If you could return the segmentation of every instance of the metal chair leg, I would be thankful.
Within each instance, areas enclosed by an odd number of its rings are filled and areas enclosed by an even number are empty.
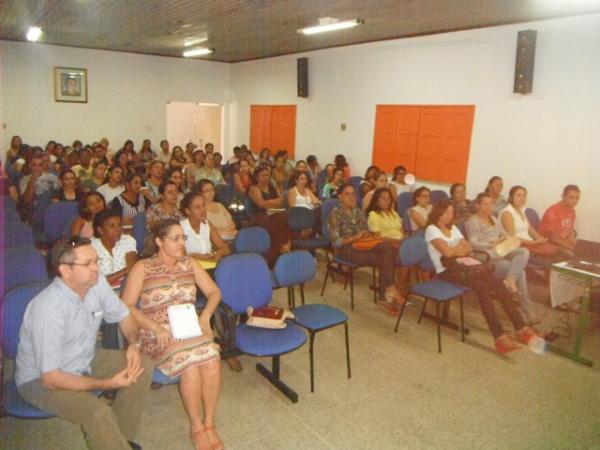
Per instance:
[[[353,275],[353,271],[350,271],[348,275],[349,279],[351,296],[351,310],[355,309],[354,308],[354,288]]]
[[[398,328],[406,305],[406,302],[404,302],[401,306],[401,307],[396,324],[394,331],[395,332],[397,333]]]
[[[374,303],[377,303],[377,290],[379,286],[378,287],[377,281],[376,268],[377,267],[373,266],[372,271],[372,281],[373,287]]]
[[[441,324],[440,307],[440,303],[436,301],[436,322],[437,328],[438,348],[438,353],[442,353],[441,340]]]
[[[420,324],[425,311],[426,305],[429,299],[425,298],[422,306],[420,314],[418,320],[418,324]]]
[[[330,267],[328,263],[326,273],[324,279],[321,292],[321,296],[323,296],[324,292],[327,282],[330,271]]]
[[[312,330],[310,330],[309,347],[310,370],[310,375],[311,393],[314,392],[314,346],[315,332]]]
[[[351,370],[350,355],[349,340],[349,336],[348,323],[344,321],[345,335],[346,353],[347,365],[348,377],[350,380],[351,376]]]
[[[304,284],[302,284],[300,285],[300,289],[301,299],[302,305],[305,305],[304,287]]]
[[[461,331],[461,338],[462,342],[465,342],[465,333],[464,318],[463,301],[463,297],[462,294],[459,298],[460,308]]]

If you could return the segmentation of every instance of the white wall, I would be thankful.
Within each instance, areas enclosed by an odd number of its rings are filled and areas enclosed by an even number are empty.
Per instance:
[[[221,63],[82,49],[45,45],[0,41],[1,93],[5,113],[4,121],[7,125],[2,147],[3,152],[11,135],[19,134],[27,144],[44,145],[50,138],[69,144],[76,138],[88,143],[105,136],[110,140],[112,148],[118,149],[126,139],[133,139],[137,148],[145,137],[151,139],[155,150],[166,135],[166,101],[181,101],[215,103],[225,104],[229,85],[230,65]],[[53,66],[79,67],[88,69],[88,104],[60,103],[54,101],[53,84]]]
[[[298,104],[296,153],[300,158],[315,152],[323,162],[329,162],[336,153],[345,153],[355,173],[362,174],[371,161],[375,111],[375,104],[476,104],[476,111],[470,157],[467,187],[472,196],[482,190],[488,178],[497,174],[503,176],[507,189],[514,184],[525,184],[529,190],[529,204],[540,212],[559,198],[562,187],[568,183],[578,183],[584,192],[578,210],[578,226],[581,236],[600,240],[600,224],[597,218],[600,195],[600,182],[596,172],[600,167],[600,14],[548,21],[468,31],[324,50],[232,65],[231,85],[235,107],[232,111],[231,141],[240,143],[249,141],[249,104]],[[526,96],[512,94],[517,31],[529,28],[538,30],[533,94]],[[310,98],[296,98],[296,57],[309,56]],[[340,131],[340,123],[347,123],[347,131]]]

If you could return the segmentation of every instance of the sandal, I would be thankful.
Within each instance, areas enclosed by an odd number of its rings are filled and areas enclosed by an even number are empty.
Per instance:
[[[385,312],[389,315],[391,316],[395,316],[399,314],[399,310],[394,307],[394,302],[388,301],[378,301],[377,304],[379,308],[380,309]]]
[[[204,430],[211,446],[210,448],[213,450],[224,450],[224,444],[223,442],[217,433],[214,427],[210,426],[212,427],[205,427],[205,429]]]
[[[194,446],[195,450],[212,450],[214,446],[212,445],[207,432],[206,433],[207,429],[203,429],[190,433],[190,439]]]
[[[499,353],[504,354],[520,349],[522,347],[518,343],[505,334],[503,334],[495,340],[495,348]]]
[[[404,296],[403,297],[401,293],[393,292],[396,290],[389,288],[385,291],[384,295],[385,301],[389,303],[396,303],[400,305],[404,304],[406,300]]]
[[[529,344],[530,340],[535,337],[539,337],[539,338],[543,339],[543,336],[536,332],[535,330],[528,326],[526,326],[515,332],[517,339],[524,344]]]
[[[243,371],[243,367],[241,363],[238,358],[232,357],[225,360],[231,370],[238,373]]]

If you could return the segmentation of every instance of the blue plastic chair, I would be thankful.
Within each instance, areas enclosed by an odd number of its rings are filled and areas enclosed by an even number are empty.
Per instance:
[[[4,296],[2,312],[3,352],[5,357],[15,360],[19,343],[19,334],[25,311],[29,302],[47,286],[48,281],[23,284],[8,291]],[[31,419],[44,419],[54,417],[54,415],[39,409],[22,399],[17,390],[15,380],[11,379],[4,384],[3,389],[3,401],[6,412],[10,415],[18,418]]]
[[[34,247],[35,245],[34,235],[30,227],[26,224],[22,223],[9,222],[4,224],[4,229],[5,237],[4,242],[0,242],[1,248],[7,248],[21,246],[29,246]]]
[[[238,253],[253,253],[264,254],[270,249],[271,243],[270,237],[267,231],[261,227],[255,226],[240,229],[235,238],[233,243],[235,252]]]
[[[46,264],[44,259],[36,248],[32,246],[20,246],[5,249],[2,251],[5,274],[4,286],[5,292],[14,287],[20,284],[32,282],[44,281],[48,280],[48,274]]]
[[[215,188],[216,191],[215,195],[216,201],[222,204],[227,208],[229,207],[236,195],[235,188],[231,185],[220,185]]]
[[[448,194],[444,191],[440,190],[432,190],[431,193],[431,201],[433,206],[443,200],[448,200],[449,198]]]
[[[278,258],[273,269],[274,288],[287,288],[288,292],[288,302],[290,310],[295,307],[295,293],[294,286],[298,285],[300,289],[302,306],[305,304],[304,291],[304,283],[313,279],[316,274],[316,265],[313,257],[307,250],[297,250],[290,252],[281,254]]]
[[[411,207],[413,202],[412,197],[413,196],[412,192],[401,192],[397,198],[396,205],[397,211],[400,217],[404,217],[405,212]]]
[[[315,212],[316,211],[301,207],[293,207],[288,210],[288,225],[291,230],[295,232],[300,232],[303,230],[312,229],[315,222]],[[292,240],[292,247],[295,249],[304,249],[312,251],[323,248],[328,248],[330,245],[329,241],[321,237],[316,236],[302,239],[301,238]]]
[[[44,215],[44,233],[46,238],[49,243],[52,243],[59,239],[62,235],[63,229],[65,222],[77,216],[78,212],[78,203],[75,201],[63,201],[56,203],[51,203],[46,209]]]
[[[62,237],[66,238],[70,238],[71,236],[71,229],[73,224],[77,218],[76,216],[71,218],[66,221],[65,222],[62,229]]]
[[[155,368],[152,375],[152,386],[151,384],[152,389],[156,389],[160,387],[165,385],[169,385],[178,384],[180,381],[180,376],[175,377],[171,378],[163,374],[159,369]]]
[[[540,223],[540,219],[539,215],[535,209],[531,208],[526,208],[525,213],[527,219],[532,227],[536,230],[538,229]]]
[[[146,212],[141,213],[137,214],[134,220],[132,232],[133,236],[136,241],[136,247],[138,255],[142,255],[146,236],[147,232],[146,227]]]
[[[442,350],[441,339],[441,330],[442,318],[440,314],[440,305],[444,304],[457,297],[460,303],[461,335],[462,342],[466,341],[465,340],[464,313],[463,308],[463,296],[469,289],[460,285],[437,279],[419,282],[411,287],[410,293],[424,298],[424,300],[418,321],[420,325],[428,300],[433,300],[436,305],[436,318],[438,345],[438,351],[440,354]],[[411,266],[432,267],[432,263],[427,250],[427,245],[422,234],[422,232],[404,240],[400,248],[400,261],[403,266]],[[393,332],[397,332],[405,307],[405,302],[401,307],[395,327]]]
[[[354,187],[357,200],[359,206],[362,201],[361,182],[363,181],[363,177],[357,176],[350,176],[347,181]]]
[[[332,258],[328,258],[326,272],[321,291],[321,296],[323,296],[327,283],[328,277],[331,275],[332,282],[335,282],[333,273],[337,273],[345,278],[344,290],[349,283],[350,288],[351,309],[354,310],[354,270],[364,267],[351,261],[345,260],[339,257],[334,254]],[[339,200],[335,199],[329,199],[322,205],[322,231],[323,237],[329,241],[328,218],[332,210],[339,205]],[[376,268],[372,266],[372,286],[374,294],[374,301],[377,302],[377,291]]]
[[[215,272],[215,277],[222,294],[222,302],[228,306],[237,314],[245,314],[248,307],[259,308],[268,305],[272,297],[271,276],[265,261],[261,256],[256,254],[247,253],[228,256],[221,261]],[[269,329],[253,327],[243,323],[235,326],[235,336],[233,344],[239,351],[248,355],[272,358],[272,371],[261,364],[256,365],[256,370],[295,404],[298,400],[298,394],[282,381],[280,375],[280,359],[282,355],[293,351],[302,346],[306,341],[306,335],[298,325],[289,322],[284,329]]]

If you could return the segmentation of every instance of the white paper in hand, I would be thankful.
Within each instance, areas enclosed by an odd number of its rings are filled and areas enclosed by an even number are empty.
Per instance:
[[[172,336],[175,339],[187,339],[200,336],[203,334],[199,324],[197,314],[194,305],[187,303],[189,304],[170,305],[167,310]]]

